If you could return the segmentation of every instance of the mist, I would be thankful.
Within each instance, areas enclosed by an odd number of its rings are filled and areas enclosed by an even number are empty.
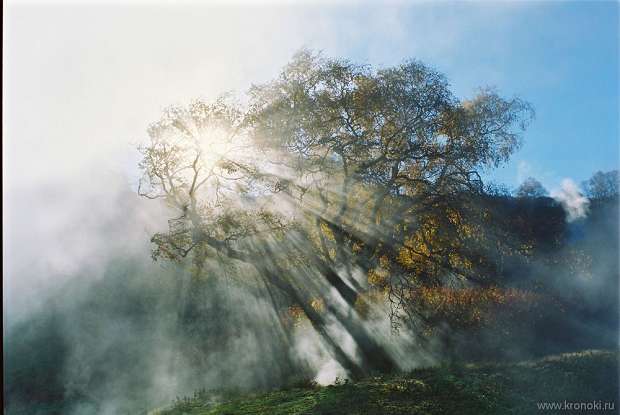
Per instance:
[[[590,201],[581,192],[575,182],[570,179],[564,179],[561,183],[560,188],[552,191],[550,196],[560,203],[567,213],[567,220],[570,222],[586,217],[588,210]]]
[[[354,7],[350,4],[289,6],[277,3],[261,6],[139,4],[109,5],[48,4],[16,1],[5,7],[3,185],[3,301],[5,392],[10,413],[118,414],[147,412],[204,389],[214,401],[225,401],[228,393],[265,391],[300,384],[327,384],[371,375],[383,367],[402,372],[455,360],[517,359],[591,347],[612,348],[618,345],[618,234],[617,201],[589,200],[571,179],[565,178],[549,198],[520,201],[509,195],[479,195],[475,179],[449,194],[465,206],[458,212],[482,235],[491,234],[489,222],[476,216],[477,206],[506,214],[506,242],[515,253],[505,254],[472,240],[458,248],[489,259],[489,280],[467,280],[455,272],[416,266],[414,237],[397,241],[393,230],[416,229],[425,217],[408,213],[400,197],[415,193],[404,184],[385,193],[375,209],[363,203],[393,184],[382,168],[355,176],[357,204],[346,191],[337,169],[301,176],[277,133],[268,129],[280,119],[266,121],[247,150],[226,148],[236,163],[254,167],[242,181],[232,177],[238,170],[207,160],[208,168],[220,168],[235,184],[212,187],[200,195],[208,201],[221,196],[226,202],[214,207],[207,203],[194,209],[208,219],[199,226],[185,213],[194,195],[177,203],[141,187],[149,173],[142,148],[159,143],[151,129],[159,121],[165,130],[167,112],[226,95],[247,113],[257,108],[247,103],[262,93],[269,104],[270,84],[295,55],[309,50],[386,69],[412,56],[431,62],[427,71],[446,70],[454,94],[445,105],[468,109],[456,101],[477,95],[479,85],[506,84],[506,75],[488,67],[482,82],[470,73],[461,73],[461,63],[448,59],[472,33],[455,11],[445,14],[421,3],[413,14],[414,26],[402,16],[403,5]],[[434,271],[441,286],[473,293],[498,286],[528,294],[534,285],[571,310],[564,313],[554,310],[530,327],[516,327],[514,336],[497,335],[515,311],[482,307],[483,315],[498,315],[481,328],[471,329],[451,320],[450,312],[418,312],[415,294],[426,291],[410,275],[414,270],[425,278]],[[170,261],[164,249],[176,226],[194,226],[209,237],[225,235],[226,249],[213,242]],[[471,22],[507,21],[512,14],[525,15],[529,5],[487,5],[466,10]],[[531,109],[523,100],[507,98],[504,105],[515,108],[516,119]],[[567,259],[585,251],[589,260],[580,269]],[[346,223],[352,249],[339,251]],[[422,178],[435,186],[440,174],[433,170]],[[234,232],[251,221],[261,222],[250,232]],[[372,242],[378,249],[364,259],[360,253]],[[506,130],[506,143],[517,142],[517,132]],[[529,243],[542,246],[534,255],[526,251]],[[344,159],[338,154],[326,159],[335,166]],[[248,251],[254,256],[251,262],[237,254]],[[500,99],[485,89],[482,98]],[[333,207],[347,204],[346,215]],[[511,222],[526,223],[525,231]],[[495,178],[483,173],[484,182]]]

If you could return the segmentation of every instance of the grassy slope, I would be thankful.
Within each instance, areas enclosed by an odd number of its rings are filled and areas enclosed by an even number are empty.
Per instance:
[[[536,403],[540,401],[618,401],[618,352],[589,351],[580,353],[559,355],[536,361],[519,363],[454,366],[445,366],[416,370],[410,373],[369,378],[355,383],[342,383],[333,386],[297,388],[235,398],[219,403],[208,402],[206,395],[179,402],[171,409],[158,412],[162,415],[251,414],[469,414],[487,414],[506,413],[529,414],[538,412]],[[604,413],[618,413],[611,410]]]

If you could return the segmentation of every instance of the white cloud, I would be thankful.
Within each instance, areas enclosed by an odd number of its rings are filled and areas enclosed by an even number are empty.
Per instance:
[[[584,196],[574,181],[569,178],[562,180],[560,187],[551,191],[550,196],[562,204],[562,205],[567,214],[567,221],[570,222],[586,217],[589,207],[590,202],[588,198]]]
[[[524,160],[520,160],[517,165],[517,183],[521,183],[527,179],[528,178],[534,176],[533,169],[531,165],[531,164]]]

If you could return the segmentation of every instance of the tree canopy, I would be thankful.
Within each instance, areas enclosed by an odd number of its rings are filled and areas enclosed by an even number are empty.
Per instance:
[[[420,298],[423,288],[445,285],[447,277],[480,282],[486,274],[497,272],[492,253],[501,248],[501,237],[488,226],[491,214],[484,204],[485,192],[480,172],[504,163],[521,144],[521,135],[533,115],[531,106],[518,98],[503,99],[494,89],[483,89],[472,99],[461,100],[454,96],[444,75],[414,59],[393,67],[377,69],[302,49],[273,81],[251,87],[245,106],[225,97],[212,102],[197,101],[185,108],[170,108],[148,130],[150,141],[142,147],[140,195],[163,200],[177,213],[169,221],[169,230],[153,235],[153,257],[179,261],[190,259],[196,280],[207,273],[207,262],[244,268],[238,273],[247,284],[264,284],[291,303],[300,307],[337,361],[353,375],[396,365],[362,322],[370,305],[389,308],[395,328],[402,322],[423,321],[425,317]],[[362,358],[357,362],[334,340],[329,323],[334,322],[351,336]]]
[[[619,192],[620,178],[618,170],[611,170],[613,171],[606,172],[598,171],[588,180],[583,183],[583,187],[586,194],[589,198],[598,199],[602,199],[618,197]]]
[[[548,196],[548,192],[540,182],[533,177],[529,177],[517,188],[516,192],[516,196],[520,198],[530,197],[532,198]]]

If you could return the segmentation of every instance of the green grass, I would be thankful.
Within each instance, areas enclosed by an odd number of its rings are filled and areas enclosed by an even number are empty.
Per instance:
[[[336,385],[323,387],[311,386],[287,389],[261,394],[219,398],[219,402],[214,401],[214,396],[207,393],[196,394],[194,398],[177,401],[170,409],[154,412],[162,415],[285,414],[500,414],[530,414],[538,412],[537,402],[548,401],[568,402],[618,401],[618,353],[606,351],[587,351],[578,353],[559,355],[535,361],[505,364],[455,365],[419,369],[408,373],[371,377],[357,382],[340,382]],[[616,413],[620,402],[616,402],[616,411],[607,411],[603,413]]]

